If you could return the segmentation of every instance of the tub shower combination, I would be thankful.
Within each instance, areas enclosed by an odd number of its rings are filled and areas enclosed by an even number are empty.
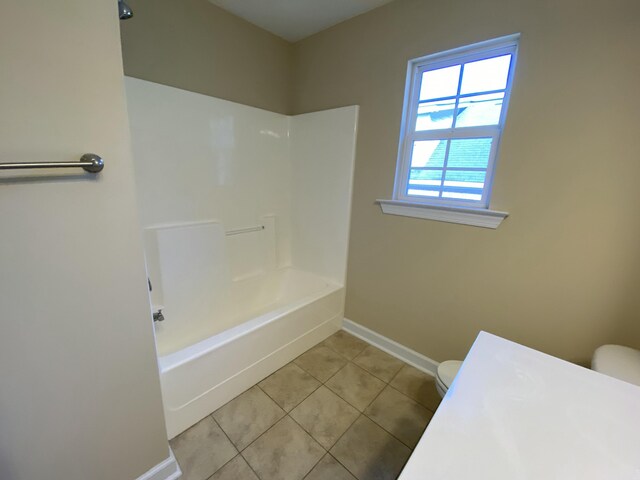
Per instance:
[[[148,272],[153,286],[151,297],[154,310],[162,309],[165,321],[155,323],[164,407],[170,439],[340,328],[344,311],[344,288],[358,107],[349,107],[290,117],[136,79],[126,78],[140,216],[143,227]]]

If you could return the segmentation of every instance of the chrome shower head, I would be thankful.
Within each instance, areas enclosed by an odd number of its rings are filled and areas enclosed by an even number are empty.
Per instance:
[[[125,0],[118,0],[118,2],[119,16],[120,20],[125,20],[130,18],[133,16],[133,12],[131,8],[123,1]]]

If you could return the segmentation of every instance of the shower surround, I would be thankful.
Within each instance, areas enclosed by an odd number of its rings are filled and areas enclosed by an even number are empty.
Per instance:
[[[131,128],[140,219],[143,226],[148,273],[153,286],[150,299],[155,309],[162,308],[166,321],[156,323],[156,338],[168,435],[170,439],[340,328],[344,311],[344,293],[358,107],[354,106],[290,117],[137,79],[125,78]]]

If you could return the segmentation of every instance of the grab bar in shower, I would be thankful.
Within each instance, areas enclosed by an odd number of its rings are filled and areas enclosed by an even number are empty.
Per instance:
[[[264,230],[266,228],[262,225],[260,226],[251,227],[239,229],[226,231],[225,234],[228,236],[252,232]]]
[[[68,168],[81,167],[86,171],[92,173],[97,173],[103,170],[104,166],[104,162],[102,158],[95,154],[87,153],[81,156],[80,161],[72,162],[28,162],[6,163],[0,163],[0,170],[21,169],[59,168]]]

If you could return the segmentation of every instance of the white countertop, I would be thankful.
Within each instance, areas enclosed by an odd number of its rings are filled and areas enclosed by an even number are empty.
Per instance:
[[[532,479],[539,480],[601,480],[640,479],[640,387],[632,385],[489,334],[481,331],[460,371],[400,476],[398,480],[508,480]]]

